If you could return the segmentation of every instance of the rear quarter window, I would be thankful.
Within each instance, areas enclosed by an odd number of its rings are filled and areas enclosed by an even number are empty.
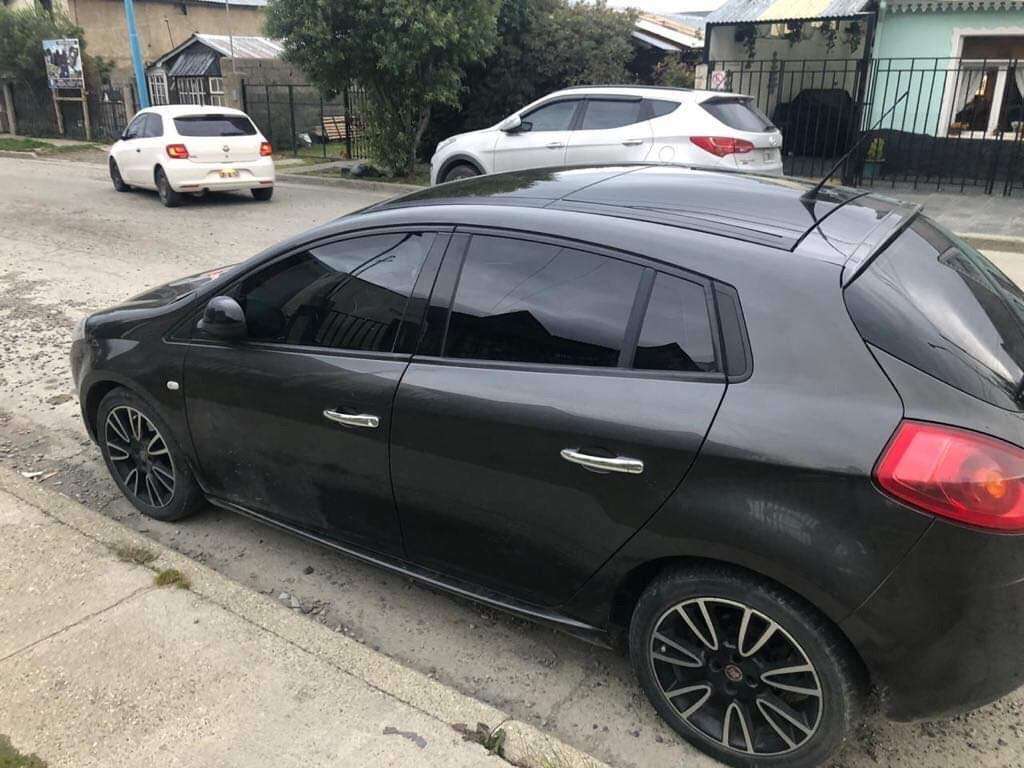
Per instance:
[[[1024,373],[1024,292],[979,252],[922,215],[872,262],[844,292],[851,318],[866,341],[950,385],[999,407],[1020,410],[1019,392]]]
[[[750,98],[732,97],[713,97],[702,102],[700,106],[714,118],[725,125],[736,130],[748,132],[767,132],[774,131],[775,127],[767,116],[762,113]]]
[[[193,137],[218,137],[251,136],[256,134],[256,130],[249,118],[243,115],[212,114],[185,116],[174,118],[175,127],[179,135]]]

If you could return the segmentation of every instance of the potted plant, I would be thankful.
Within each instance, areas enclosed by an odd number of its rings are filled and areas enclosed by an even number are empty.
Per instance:
[[[885,161],[885,140],[881,138],[875,138],[870,143],[867,150],[862,174],[864,178],[874,179],[881,175],[882,166]]]

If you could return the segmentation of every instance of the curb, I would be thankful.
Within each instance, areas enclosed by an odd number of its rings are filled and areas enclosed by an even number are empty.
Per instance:
[[[24,159],[28,158],[37,159],[44,159],[33,150],[18,151],[10,150],[0,150],[0,157],[7,157],[19,159]]]
[[[428,187],[399,183],[380,182],[358,179],[351,179],[316,176],[311,174],[279,173],[275,175],[278,181],[315,186],[333,186],[380,193],[404,194],[410,192],[420,191]]]
[[[526,723],[514,720],[506,713],[402,665],[386,656],[287,609],[271,597],[254,591],[229,579],[210,568],[154,541],[64,496],[5,469],[0,471],[0,488],[36,508],[53,519],[103,546],[130,543],[158,552],[155,567],[177,569],[189,577],[192,593],[353,677],[388,696],[450,726],[465,724],[472,730],[481,722],[496,730],[500,727],[506,734],[504,760],[521,768],[543,768],[554,764],[585,768],[609,768],[605,764]]]
[[[980,233],[960,233],[959,236],[975,248],[983,250],[1018,253],[1024,254],[1024,237],[995,235]]]

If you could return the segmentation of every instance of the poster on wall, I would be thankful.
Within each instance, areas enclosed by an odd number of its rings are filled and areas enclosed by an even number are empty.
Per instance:
[[[73,89],[84,89],[84,83],[81,50],[78,39],[42,40],[46,70],[50,88],[54,90],[66,88]]]

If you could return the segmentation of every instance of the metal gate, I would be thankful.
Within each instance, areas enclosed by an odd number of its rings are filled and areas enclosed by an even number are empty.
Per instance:
[[[123,91],[109,86],[104,88],[97,94],[90,94],[90,115],[92,123],[92,131],[94,139],[112,141],[120,137],[127,125],[127,110],[125,105]]]
[[[859,139],[864,138],[842,171],[846,183],[895,189],[974,191],[1010,195],[1024,187],[1024,61],[945,58],[892,58],[871,60],[751,60],[710,62],[708,71],[725,70],[725,90],[749,94],[782,131],[785,173],[812,178],[821,176]]]

